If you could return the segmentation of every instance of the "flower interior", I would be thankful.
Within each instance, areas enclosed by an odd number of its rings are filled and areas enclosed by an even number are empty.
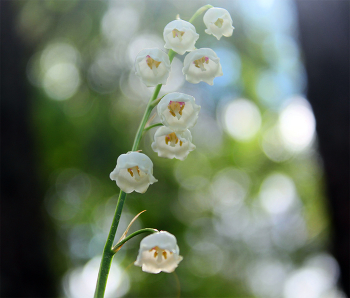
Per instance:
[[[165,142],[168,146],[170,141],[170,147],[175,147],[175,146],[179,141],[178,137],[176,136],[175,132],[173,132],[171,133],[166,135],[165,138]],[[180,145],[181,147],[183,143],[180,139]]]
[[[221,18],[218,18],[216,22],[214,24],[219,28],[221,28],[223,25],[223,21],[225,21]]]
[[[162,62],[157,61],[150,57],[152,56],[148,55],[146,57],[146,62],[148,66],[151,70],[153,70],[154,75],[157,75],[157,69],[161,63]]]
[[[184,31],[180,31],[176,29],[174,29],[173,31],[172,29],[173,38],[178,37],[181,43],[182,40],[182,36],[186,33]]]
[[[140,170],[138,166],[133,166],[135,167],[129,168],[127,170],[131,176],[132,177],[136,179],[136,180],[140,179],[141,175],[141,174]]]
[[[163,257],[166,260],[168,256],[167,253],[172,254],[172,252],[171,251],[167,252],[166,250],[162,249],[157,246],[156,246],[149,250],[150,252],[154,251],[153,257],[158,261],[156,262],[162,262]]]
[[[204,56],[201,58],[193,61],[193,62],[195,65],[195,67],[199,68],[203,71],[207,71],[206,70],[204,67],[204,63],[208,64],[209,62],[209,57],[205,56]]]
[[[175,116],[179,119],[181,118],[183,109],[185,108],[185,102],[170,101],[168,107],[170,113],[174,118]]]

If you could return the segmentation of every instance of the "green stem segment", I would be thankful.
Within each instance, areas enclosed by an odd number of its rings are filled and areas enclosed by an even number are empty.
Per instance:
[[[155,127],[162,126],[164,125],[161,123],[157,123],[152,125],[151,125],[145,128],[144,127],[144,131],[150,130],[151,129]]]
[[[106,286],[109,272],[111,264],[114,254],[112,247],[122,211],[126,196],[126,192],[120,191],[117,205],[115,213],[108,237],[104,248],[96,287],[94,298],[103,298],[104,296]],[[139,145],[145,125],[148,119],[153,108],[152,103],[157,97],[162,86],[162,83],[156,86],[153,94],[148,103],[134,140],[132,151],[136,151]],[[174,55],[169,50],[169,58],[171,53],[174,56]]]
[[[211,8],[213,8],[213,6],[208,4],[208,5],[203,6],[196,11],[194,15],[193,15],[189,21],[189,23],[193,23],[193,22],[196,18],[207,10]]]
[[[153,229],[143,229],[133,233],[127,237],[122,241],[112,248],[115,236],[121,215],[123,207],[126,197],[127,193],[120,191],[117,205],[114,217],[112,223],[103,252],[102,258],[100,266],[94,298],[103,298],[111,265],[112,260],[115,253],[114,250],[121,246],[127,241],[133,237],[141,233],[148,232],[157,232]],[[163,84],[158,84],[155,89],[153,94],[148,103],[144,114],[135,137],[131,152],[132,151],[136,151],[138,147],[148,119],[154,106],[154,102],[157,98]],[[189,22],[191,23],[201,14],[208,9],[212,7],[211,5],[205,5],[196,11],[196,12],[192,17]],[[173,50],[169,50],[168,55],[171,63],[176,54]]]
[[[127,242],[127,241],[136,236],[143,233],[154,233],[159,232],[158,230],[151,228],[143,228],[145,229],[141,229],[131,234],[115,245],[112,249],[113,253],[116,253],[121,246]]]
[[[115,213],[107,240],[104,248],[101,262],[100,267],[97,283],[94,298],[103,298],[107,282],[109,272],[114,253],[112,250],[112,247],[115,236],[121,215],[126,196],[126,192],[120,191],[117,205]]]
[[[142,135],[146,122],[147,122],[153,108],[152,104],[154,100],[156,100],[162,86],[162,84],[158,84],[155,89],[153,95],[148,103],[144,114],[138,129],[134,142],[133,146],[131,151],[136,151],[138,147],[140,141],[142,137]]]

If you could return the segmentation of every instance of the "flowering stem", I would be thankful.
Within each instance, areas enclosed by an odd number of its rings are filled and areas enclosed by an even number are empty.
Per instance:
[[[145,229],[141,229],[131,234],[127,237],[115,245],[112,249],[113,253],[115,253],[119,250],[117,249],[119,248],[129,240],[134,237],[142,233],[153,233],[160,232],[156,229],[150,228],[143,228]]]
[[[113,247],[113,243],[117,229],[120,219],[123,207],[126,197],[127,193],[120,191],[116,209],[114,217],[112,223],[103,252],[102,258],[99,271],[94,298],[103,298],[111,265],[112,260],[115,253],[114,250],[115,250],[122,245],[127,241],[133,237],[141,233],[148,232],[155,232],[158,230],[150,229],[143,229],[133,233]],[[145,126],[148,120],[152,110],[157,104],[156,100],[163,84],[158,84],[155,89],[153,94],[148,103],[144,114],[135,137],[133,145],[131,151],[136,151],[138,147],[144,131],[145,130]],[[189,22],[193,22],[198,16],[206,10],[212,7],[211,5],[206,5],[197,10],[195,14],[192,17]],[[177,53],[170,49],[168,53],[169,59],[171,63],[172,61],[176,54]],[[151,128],[151,126],[146,129],[146,130]],[[158,125],[156,123],[153,127]]]

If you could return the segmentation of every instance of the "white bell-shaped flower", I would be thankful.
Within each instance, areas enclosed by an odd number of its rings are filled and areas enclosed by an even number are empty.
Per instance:
[[[157,48],[150,49],[145,49],[140,52],[139,53],[136,58],[135,65],[136,70],[136,74],[141,77],[141,79],[145,85],[149,87],[158,85],[159,84],[166,84],[171,68],[170,61],[168,55],[164,52]]]
[[[229,13],[226,9],[214,7],[207,10],[205,14],[204,15],[203,20],[207,28],[205,32],[210,35],[214,35],[218,40],[223,36],[228,37],[232,35],[234,28],[232,25],[232,21],[231,17]]]
[[[162,123],[166,126],[175,131],[180,130],[182,131],[195,125],[198,118],[198,114],[201,106],[195,104],[195,100],[192,96],[182,93],[174,92],[166,95],[161,99],[157,106],[157,111]]]
[[[179,248],[175,236],[165,231],[160,231],[160,232],[152,234],[142,239],[140,246],[139,253],[137,259],[134,263],[137,267],[138,266],[142,267],[142,271],[156,274],[162,271],[168,273],[173,272],[183,258],[183,257],[179,255]]]
[[[193,151],[196,147],[196,146],[192,144],[192,136],[189,130],[179,131],[174,131],[168,127],[162,126],[156,132],[154,136],[154,141],[151,146],[154,151],[157,152],[159,157],[163,157],[171,159],[174,158],[181,160],[184,160],[188,156],[189,152]]]
[[[119,188],[126,193],[130,193],[134,191],[140,193],[144,193],[148,188],[150,184],[157,182],[153,175],[153,164],[150,158],[146,155],[142,153],[138,152],[128,152],[128,153],[120,155],[117,160],[117,164],[115,169],[111,172],[110,177],[111,180],[115,180]]]
[[[208,48],[202,48],[193,51],[186,55],[184,61],[183,74],[186,75],[186,80],[191,83],[195,84],[203,81],[209,84],[209,85],[213,85],[213,81],[215,77],[223,76],[220,60],[212,49]]]
[[[182,20],[174,20],[166,25],[164,29],[163,35],[165,42],[165,49],[171,49],[181,55],[183,55],[187,51],[191,51],[195,49],[195,44],[199,37],[194,26],[190,23],[186,21]]]

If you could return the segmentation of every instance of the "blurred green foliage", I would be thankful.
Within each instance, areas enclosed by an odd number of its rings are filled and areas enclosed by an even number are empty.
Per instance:
[[[315,148],[314,121],[311,110],[303,94],[306,82],[296,36],[296,16],[291,1],[241,1],[212,1],[212,5],[230,10],[236,28],[232,37],[219,41],[205,34],[201,18],[194,23],[200,36],[197,47],[214,47],[223,63],[224,77],[215,79],[213,88],[204,84],[190,85],[176,74],[167,92],[178,91],[191,94],[202,107],[198,124],[193,130],[193,140],[197,147],[184,162],[159,158],[150,148],[155,128],[146,133],[140,147],[154,162],[154,175],[159,181],[144,194],[129,194],[116,240],[133,216],[142,210],[146,210],[132,229],[150,227],[169,231],[176,236],[184,259],[174,274],[145,274],[139,267],[129,266],[136,258],[140,236],[126,244],[114,259],[118,280],[110,280],[107,286],[116,291],[108,297],[176,297],[181,289],[181,297],[301,297],[290,289],[294,277],[308,268],[322,268],[327,276],[330,286],[323,291],[333,289],[336,273],[330,273],[323,261],[336,262],[324,252],[328,241],[328,217],[324,203],[322,184],[322,164]],[[36,148],[42,184],[48,189],[43,202],[43,210],[55,232],[52,248],[52,265],[57,275],[62,297],[88,297],[94,287],[98,268],[89,261],[101,254],[116,204],[119,189],[109,177],[119,155],[130,150],[142,114],[151,92],[134,78],[133,55],[144,47],[161,46],[163,27],[178,14],[186,21],[198,7],[207,3],[199,1],[45,1],[30,0],[14,2],[18,9],[18,31],[35,52],[27,64],[28,81],[32,83],[32,127],[36,137]],[[227,113],[229,106],[239,98],[246,98],[242,105],[235,106],[242,118],[230,124],[233,116]],[[309,125],[306,136],[297,129],[300,121]],[[284,124],[297,130],[285,135]],[[258,117],[251,117],[252,109],[258,111]],[[291,105],[296,113],[287,114]],[[244,133],[252,133],[251,137],[244,139]],[[315,283],[318,290],[323,285]]]

